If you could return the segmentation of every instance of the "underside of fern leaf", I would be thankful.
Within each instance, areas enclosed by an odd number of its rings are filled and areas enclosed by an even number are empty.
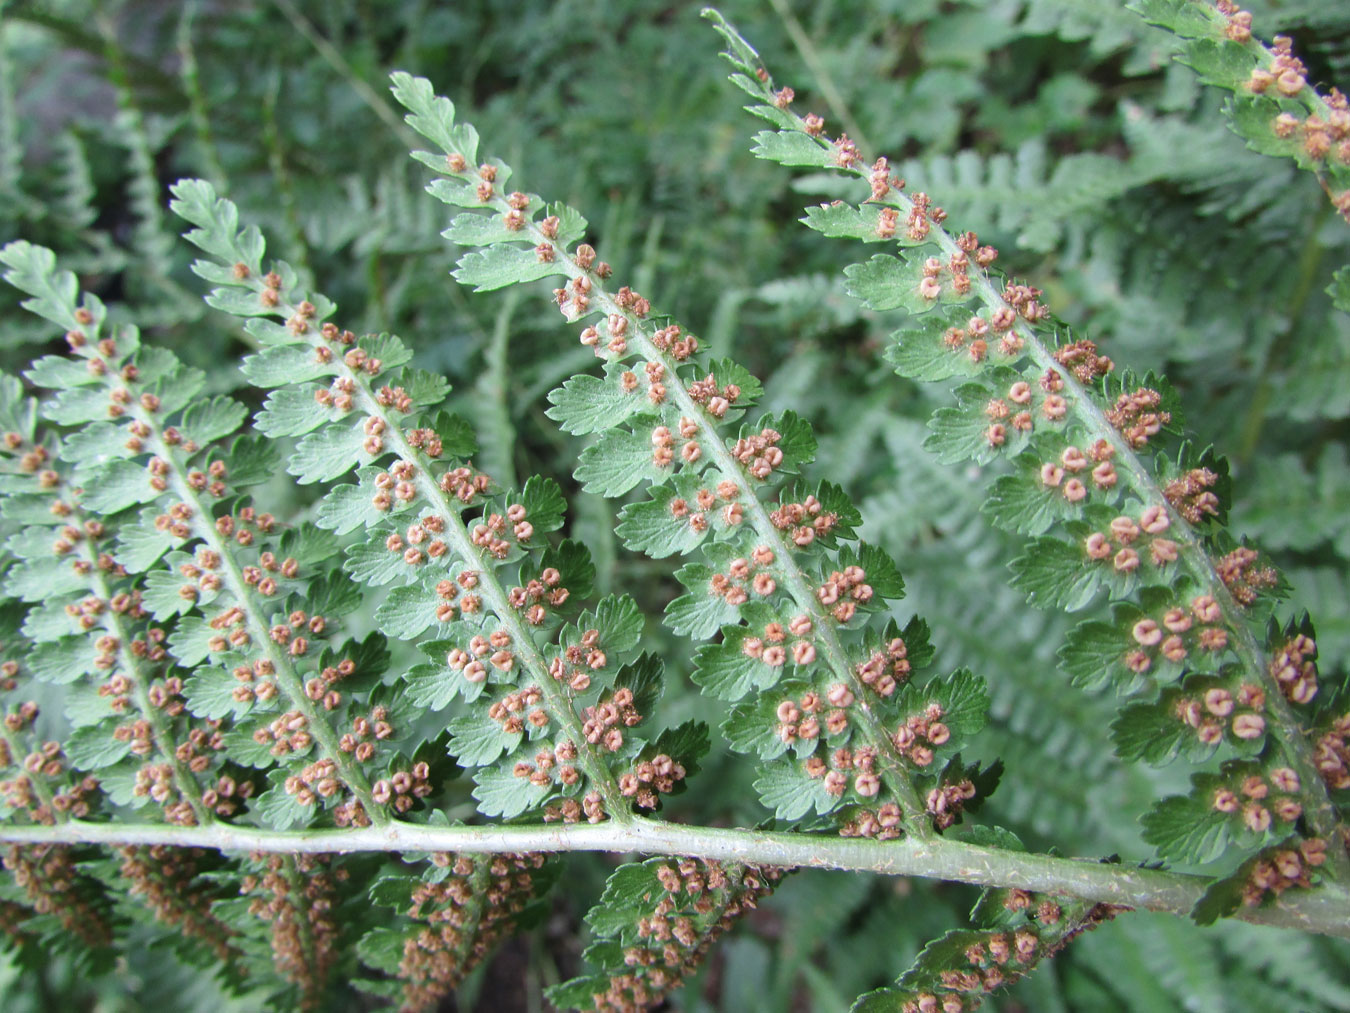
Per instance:
[[[1113,729],[1118,750],[1127,758],[1166,763],[1181,751],[1195,759],[1234,754],[1215,774],[1198,774],[1191,796],[1165,799],[1143,819],[1144,834],[1164,858],[1197,865],[1234,852],[1252,857],[1221,905],[1203,903],[1195,912],[1202,922],[1284,891],[1348,875],[1342,819],[1331,794],[1339,787],[1325,772],[1325,741],[1308,730],[1339,720],[1339,686],[1320,693],[1312,626],[1307,619],[1283,626],[1267,618],[1283,589],[1279,576],[1253,548],[1236,542],[1226,533],[1227,467],[1213,452],[1184,441],[1178,398],[1161,378],[1123,372],[1090,341],[1076,338],[1052,320],[1038,290],[1000,278],[991,267],[998,253],[971,233],[948,232],[943,211],[925,192],[909,194],[882,157],[868,166],[848,137],[829,138],[819,117],[791,113],[792,89],[777,89],[734,29],[714,17],[729,42],[734,81],[761,103],[749,109],[779,128],[758,134],[756,153],[772,161],[829,167],[866,183],[871,194],[858,205],[840,202],[808,209],[803,223],[827,236],[896,243],[899,255],[881,254],[846,269],[849,292],[877,311],[902,310],[907,316],[887,354],[899,374],[921,380],[966,379],[953,392],[957,404],[935,413],[927,446],[946,465],[971,460],[995,472],[984,509],[993,523],[1030,538],[1027,552],[1012,562],[1013,584],[1041,607],[1082,610],[1105,596],[1113,602],[1110,621],[1088,620],[1072,631],[1060,653],[1064,669],[1079,686],[1109,685],[1145,700],[1123,710]]]
[[[809,964],[815,944],[851,919],[886,944],[852,1008],[871,1013],[965,1013],[1115,915],[1147,907],[1207,924],[1226,917],[1347,937],[1347,692],[1306,614],[1278,607],[1289,586],[1259,549],[1227,532],[1234,485],[1220,450],[1186,435],[1187,384],[1126,369],[1049,314],[1054,297],[998,274],[993,246],[949,229],[945,210],[793,103],[734,27],[710,11],[751,112],[767,122],[753,149],[763,159],[811,172],[801,190],[829,195],[801,220],[826,237],[870,243],[870,258],[774,296],[838,302],[851,324],[879,315],[895,328],[884,356],[897,373],[936,392],[923,455],[922,423],[886,411],[886,384],[864,385],[865,438],[820,437],[798,403],[613,276],[580,212],[530,193],[423,77],[394,73],[393,95],[434,150],[413,155],[436,175],[426,190],[453,210],[443,236],[461,248],[453,277],[475,293],[518,287],[549,300],[581,345],[535,372],[541,416],[584,443],[569,480],[517,479],[510,336],[516,293],[498,317],[484,373],[450,412],[450,384],[394,334],[359,332],[360,312],[312,289],[305,236],[283,174],[282,231],[295,266],[270,258],[261,232],[214,184],[188,178],[170,188],[210,309],[183,298],[155,182],[157,144],[121,67],[116,85],[132,172],[129,303],[106,305],[40,244],[12,241],[0,261],[50,345],[18,378],[0,375],[0,833],[0,931],[27,960],[57,948],[102,971],[139,939],[163,941],[249,1008],[329,1009],[348,986],[405,1009],[431,1009],[466,985],[497,944],[585,909],[585,944],[545,993],[558,1008],[635,1011],[683,1002],[759,944],[733,939],[725,962],[705,958],[740,925],[783,934],[783,951]],[[1182,61],[1234,94],[1228,121],[1252,146],[1309,168],[1342,212],[1349,125],[1340,93],[1316,90],[1286,40],[1264,47],[1234,4],[1139,2],[1143,16],[1183,37]],[[900,567],[872,532],[918,574],[907,548],[851,497],[848,455],[877,435],[900,466],[897,496],[953,499],[967,540],[997,526],[979,556],[987,566],[1011,543],[1012,587],[984,620],[1022,627],[953,663],[942,604],[909,616]],[[1179,121],[1140,114],[1125,158],[1079,152],[1048,168],[1040,141],[1004,157],[911,161],[905,174],[967,189],[961,208],[1006,204],[999,187],[1064,197],[1043,213],[1005,208],[1004,227],[1042,251],[1145,181],[1200,178],[1241,148],[1235,143],[1168,161]],[[1142,834],[1105,860],[1026,848],[997,806],[1010,728],[1053,698],[1055,708],[1089,707],[1100,732],[1086,754],[1041,734],[1041,769],[1005,771],[1032,810],[1088,796],[1105,761],[1192,768],[1130,807]],[[167,324],[243,332],[242,392],[142,337]],[[940,923],[901,880],[861,883],[861,873],[960,881],[984,888],[964,924]],[[74,135],[63,140],[69,227],[92,227],[91,167]],[[1160,32],[1115,9],[1082,34],[1092,48]],[[1019,7],[1020,31],[1076,23],[1053,2]],[[625,856],[575,877],[554,854],[573,849]],[[735,770],[746,797],[714,815],[715,771]],[[0,45],[0,136],[15,134],[4,47]],[[21,194],[22,162],[0,157],[0,198]],[[791,11],[774,5],[815,74],[828,83]],[[641,596],[608,592],[618,572],[642,574]],[[854,872],[838,899],[832,882],[802,867]],[[668,593],[663,628],[651,620],[652,587]],[[1030,630],[1041,638],[1023,655],[1001,645]],[[615,537],[643,561],[612,567]],[[363,98],[408,137],[381,96]],[[1350,306],[1342,270],[1328,306]],[[827,86],[832,118],[854,119]],[[1338,995],[1329,979],[1299,994]],[[94,272],[98,256],[61,263]],[[1110,686],[1119,702],[1080,695]]]

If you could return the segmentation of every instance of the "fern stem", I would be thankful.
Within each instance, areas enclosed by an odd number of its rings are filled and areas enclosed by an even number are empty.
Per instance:
[[[208,827],[175,827],[162,824],[105,824],[72,820],[53,826],[0,825],[0,840],[17,843],[155,844],[276,853],[373,852],[635,852],[794,868],[834,869],[894,876],[911,876],[1068,895],[1102,903],[1187,915],[1214,880],[1203,876],[987,847],[942,837],[921,840],[915,835],[884,842],[871,839],[679,825],[640,817],[628,823],[432,827],[395,821],[379,827],[332,830],[269,831],[218,822]],[[1274,904],[1239,908],[1234,917],[1250,922],[1350,938],[1350,896],[1331,886],[1312,891],[1289,891]]]
[[[305,877],[298,867],[294,853],[282,856],[282,873],[289,888],[287,903],[291,907],[304,966],[308,973],[295,983],[301,987],[304,997],[301,1004],[302,1009],[314,1008],[322,988],[323,981],[318,974],[319,964],[314,933],[309,920],[309,910],[303,903],[306,893]]]
[[[6,38],[6,4],[0,1],[0,192],[11,198],[19,196],[22,171],[23,148],[19,139],[17,114],[13,84],[13,67],[9,57],[9,48]]]
[[[199,0],[191,0],[182,7],[177,29],[177,47],[180,59],[180,73],[188,103],[189,116],[208,176],[219,192],[227,193],[228,182],[211,129],[206,99],[201,84],[193,39],[193,23],[199,11]]]

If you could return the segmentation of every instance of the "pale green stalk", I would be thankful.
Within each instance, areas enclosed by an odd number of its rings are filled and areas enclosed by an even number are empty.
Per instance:
[[[276,831],[224,824],[187,828],[156,824],[103,824],[72,820],[52,827],[0,825],[0,840],[22,843],[157,844],[278,853],[401,852],[557,853],[583,851],[669,855],[791,868],[835,869],[892,876],[912,876],[1072,896],[1100,903],[1186,915],[1214,881],[1208,877],[993,848],[941,837],[923,840],[911,835],[893,841],[681,825],[642,817],[626,823],[435,827],[398,822],[361,829]],[[1350,938],[1350,896],[1334,887],[1290,893],[1269,905],[1239,908],[1233,917],[1250,922]]]

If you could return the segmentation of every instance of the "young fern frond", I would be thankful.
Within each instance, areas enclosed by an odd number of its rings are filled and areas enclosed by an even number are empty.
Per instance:
[[[1115,365],[1094,346],[1055,327],[1035,288],[1001,281],[989,268],[997,254],[970,233],[953,235],[944,228],[945,213],[924,193],[906,194],[883,157],[869,167],[846,136],[830,140],[819,117],[791,112],[792,89],[775,89],[753,50],[714,14],[737,72],[731,79],[761,103],[749,109],[779,128],[756,136],[756,154],[786,164],[835,169],[868,182],[867,200],[808,208],[804,223],[828,236],[899,244],[900,255],[881,254],[845,270],[851,292],[874,310],[904,309],[911,315],[887,355],[900,374],[921,380],[968,378],[954,393],[958,406],[937,411],[927,445],[944,463],[1010,461],[1011,468],[993,480],[985,509],[994,523],[1032,538],[1028,552],[1013,562],[1014,585],[1040,606],[1081,610],[1105,592],[1116,602],[1111,622],[1089,621],[1074,629],[1061,653],[1064,668],[1082,685],[1110,681],[1123,693],[1168,686],[1155,701],[1127,707],[1112,729],[1124,757],[1165,763],[1178,751],[1208,755],[1217,749],[1246,758],[1226,761],[1217,776],[1200,774],[1189,797],[1164,800],[1144,821],[1145,835],[1164,858],[1191,863],[1209,862],[1228,846],[1279,858],[1282,878],[1241,870],[1236,880],[1253,902],[1270,890],[1309,885],[1316,868],[1344,883],[1348,868],[1340,816],[1319,767],[1320,748],[1308,728],[1333,725],[1340,715],[1334,694],[1319,694],[1310,622],[1260,628],[1279,579],[1251,547],[1234,545],[1222,529],[1226,466],[1179,439],[1181,423],[1175,397],[1158,378],[1113,375]],[[1205,907],[1205,921],[1236,906],[1239,893],[1227,889],[1222,904]]]

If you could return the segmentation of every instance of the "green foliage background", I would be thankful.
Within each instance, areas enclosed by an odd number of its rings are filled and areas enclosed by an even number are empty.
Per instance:
[[[749,129],[694,3],[629,0],[198,2],[0,2],[0,242],[17,236],[54,248],[88,285],[227,391],[239,386],[240,331],[205,307],[165,204],[167,183],[186,175],[209,178],[271,236],[272,247],[338,301],[349,327],[405,335],[423,367],[448,374],[484,445],[478,463],[505,484],[541,472],[572,490],[571,531],[595,553],[601,590],[627,589],[654,615],[680,590],[665,566],[628,555],[613,536],[615,506],[577,491],[569,473],[582,446],[543,418],[546,392],[591,361],[542,303],[510,292],[472,298],[450,280],[442,209],[421,193],[421,170],[405,157],[414,143],[384,91],[391,68],[429,77],[534,189],[585,211],[615,272],[766,381],[765,409],[792,408],[814,421],[822,443],[814,475],[840,482],[864,505],[865,534],[899,558],[910,590],[898,613],[927,617],[944,667],[968,665],[989,680],[997,720],[980,741],[983,760],[1002,755],[1010,773],[986,813],[1034,846],[1074,854],[1145,854],[1134,816],[1184,782],[1184,771],[1127,769],[1106,745],[1113,701],[1069,690],[1053,659],[1070,619],[1032,611],[1003,581],[1016,544],[980,517],[980,476],[939,465],[921,449],[925,420],[946,392],[898,383],[877,352],[893,321],[866,314],[843,292],[840,268],[854,254],[799,227],[800,208],[829,194],[826,181],[798,180],[748,154]],[[724,8],[798,92],[798,107],[816,110],[947,208],[951,220],[1001,248],[1001,266],[1045,290],[1049,307],[1135,371],[1162,370],[1180,391],[1190,425],[1234,463],[1234,525],[1272,553],[1317,621],[1323,668],[1329,675],[1350,647],[1346,562],[1350,555],[1350,325],[1324,294],[1334,269],[1350,261],[1350,232],[1306,173],[1247,151],[1218,114],[1222,99],[1169,59],[1174,41],[1110,0],[844,1],[734,0]],[[793,876],[680,996],[680,1009],[835,1010],[902,970],[925,940],[958,923],[975,895],[966,887],[813,873]],[[1004,1009],[1229,1010],[1350,1008],[1350,947],[1231,923],[1203,931],[1179,919],[1134,914],[1087,936],[1001,1001]],[[26,968],[0,955],[0,988],[7,1009],[230,1009],[213,981],[158,954],[129,950],[115,968],[88,969],[63,956]],[[577,895],[460,995],[461,1009],[541,1009],[540,988],[577,970],[580,916],[612,863],[601,856],[568,858]],[[1250,3],[1259,33],[1290,32],[1319,85],[1350,84],[1350,8],[1317,0]],[[749,771],[717,745],[697,790],[680,798],[670,815],[746,825],[761,819]],[[667,697],[667,721],[722,716],[687,683],[689,646],[652,621],[647,632],[676,675]],[[11,289],[0,292],[0,366],[15,373],[40,350]]]

